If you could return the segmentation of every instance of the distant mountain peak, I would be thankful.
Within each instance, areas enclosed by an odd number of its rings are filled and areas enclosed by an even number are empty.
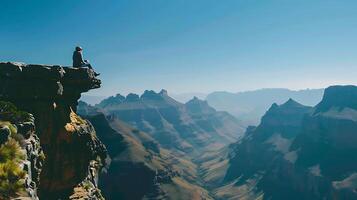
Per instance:
[[[129,93],[126,97],[126,102],[135,102],[140,100],[140,99],[139,95],[133,93]]]
[[[291,98],[290,97],[286,103],[292,103],[290,102],[297,103],[296,101]]]
[[[131,106],[134,106],[134,104],[138,106],[146,105],[155,106],[182,106],[184,105],[180,103],[175,100],[169,96],[168,97],[168,93],[166,90],[162,89],[159,93],[154,92],[156,91],[150,90],[145,90],[143,94],[139,95],[134,93],[130,93],[125,97],[119,94],[107,98],[103,100],[98,104],[96,104],[96,107],[101,108],[115,109],[116,107],[120,105],[125,107],[125,103],[131,103]]]
[[[158,93],[154,92],[156,91],[150,90],[145,90],[145,91],[140,97],[140,99],[145,100],[163,100],[163,96],[160,91],[160,93]]]
[[[119,93],[117,94],[116,94],[115,98],[123,100],[125,99],[125,97]]]
[[[111,96],[103,100],[102,100],[99,104],[95,105],[101,108],[104,108],[105,107],[119,104],[123,102],[124,100],[125,102],[125,97],[118,93],[118,94],[115,95],[117,96]]]
[[[289,100],[279,106],[277,103],[273,103],[269,109],[261,119],[261,124],[266,125],[273,125],[273,126],[277,125],[286,124],[295,125],[299,124],[304,114],[308,113],[310,111],[311,107],[303,105],[290,98]]]
[[[208,104],[206,100],[199,99],[197,96],[194,96],[192,99],[187,102],[188,103],[193,103],[193,102],[197,103]]]
[[[279,105],[277,103],[273,103],[267,111],[267,113],[271,112],[277,109],[279,109]]]
[[[349,85],[344,86],[338,85],[334,86],[331,86],[326,89],[325,89],[322,101],[316,106],[315,113],[328,111],[329,109],[333,107],[340,108],[347,108],[345,107],[351,108],[357,110],[357,86]]]
[[[98,115],[100,113],[100,109],[96,107],[92,106],[87,103],[83,101],[79,101],[77,107],[77,112],[82,115],[92,116],[93,115]]]
[[[168,96],[168,91],[164,89],[162,89],[159,94],[163,96]]]
[[[301,104],[291,98],[288,98],[290,99],[281,105],[283,107],[301,107],[305,106]]]
[[[216,112],[216,110],[208,104],[208,102],[204,100],[202,100],[195,96],[194,98],[189,101],[185,104],[189,111],[193,113],[207,113]]]
[[[209,106],[207,102],[207,101],[199,99],[199,98],[195,96],[185,104],[207,104],[205,105]]]
[[[275,112],[277,111],[292,110],[302,108],[311,108],[308,106],[306,106],[299,103],[291,98],[289,98],[286,102],[280,105],[276,104],[278,103],[273,103],[269,109],[268,109],[267,113]]]
[[[151,90],[145,90],[143,94],[140,96],[143,97],[153,95],[157,95],[157,93],[155,91]]]
[[[323,94],[324,89],[312,89],[300,90],[296,91],[287,89],[260,89],[262,90],[249,91],[236,93],[222,92],[215,92],[208,95],[206,99],[210,105],[218,110],[226,111],[232,114],[238,118],[243,122],[247,124],[253,125],[258,125],[261,117],[271,106],[275,101],[278,105],[283,104],[287,99],[291,98],[303,104],[303,105],[314,106],[321,101]]]

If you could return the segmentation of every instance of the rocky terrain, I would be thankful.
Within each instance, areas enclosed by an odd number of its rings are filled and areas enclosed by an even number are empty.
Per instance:
[[[102,142],[106,145],[111,159],[110,164],[104,173],[100,176],[99,185],[104,195],[108,199],[128,199],[132,200],[141,199],[212,199],[207,191],[200,186],[197,175],[197,166],[189,160],[186,160],[175,155],[170,151],[161,147],[150,135],[133,127],[117,118],[110,116],[105,116],[100,109],[91,106],[81,101],[78,107],[78,113],[92,123],[97,131],[97,135]]]
[[[9,199],[18,196],[25,196],[29,199],[37,199],[37,187],[39,184],[42,167],[45,157],[38,138],[35,131],[34,119],[32,115],[28,113],[19,111],[14,105],[8,102],[0,101],[0,182],[0,199]]]
[[[214,190],[214,194],[217,199],[300,199],[357,199],[356,184],[357,186],[356,171],[357,167],[355,158],[357,146],[356,129],[357,113],[357,86],[333,86],[326,89],[322,101],[314,107],[303,106],[291,99],[282,105],[273,104],[262,118],[259,126],[248,128],[242,140],[232,145],[224,151],[225,159],[216,160],[214,156],[206,156],[206,166],[220,166],[211,171],[204,171],[211,188]],[[215,173],[221,177],[210,178]]]
[[[169,96],[165,89],[158,93],[147,90],[142,95],[130,94],[125,97],[119,94],[105,99],[94,107],[80,103],[79,110],[81,114],[92,122],[98,131],[98,135],[108,138],[107,131],[100,131],[99,127],[108,126],[116,131],[116,149],[119,142],[118,134],[123,138],[120,144],[125,146],[120,150],[110,150],[114,140],[101,139],[107,146],[113,162],[106,175],[102,175],[100,180],[104,193],[112,198],[135,199],[212,199],[211,194],[204,189],[206,183],[200,178],[201,162],[195,159],[200,155],[207,152],[214,152],[235,141],[242,136],[243,128],[238,120],[226,112],[218,112],[205,101],[195,98],[184,104],[178,102]],[[140,176],[144,181],[138,182],[138,179],[132,178]],[[102,113],[100,118],[94,111]]]
[[[107,155],[106,148],[97,137],[94,129],[90,122],[79,117],[76,113],[77,102],[83,92],[100,87],[100,80],[95,77],[93,71],[86,68],[78,69],[58,66],[36,65],[29,65],[21,63],[0,63],[0,133],[1,143],[0,152],[1,156],[0,163],[0,181],[1,199],[10,199],[14,198],[31,199],[103,199],[100,191],[97,186],[97,180],[99,172],[106,163]]]
[[[227,128],[229,123],[236,123],[235,119],[223,112],[218,112],[205,101],[194,98],[185,104],[181,104],[169,97],[165,91],[158,93],[147,91],[142,96],[131,94],[126,97],[118,95],[105,100],[95,107],[84,104],[78,108],[97,128],[100,139],[106,143],[113,163],[99,181],[104,193],[115,199],[223,199],[270,199],[274,200],[297,199],[356,199],[356,156],[357,86],[332,86],[325,90],[322,101],[314,107],[304,106],[291,98],[280,105],[274,103],[263,116],[258,126],[249,126],[241,139],[235,138]],[[174,143],[161,140],[161,135],[165,133],[174,137],[178,145],[187,144],[191,149],[182,149]],[[190,124],[191,133],[198,134],[187,137],[178,127]],[[211,141],[210,145],[197,142],[201,133],[205,139]],[[212,145],[212,140],[217,140],[220,145]],[[228,140],[236,140],[230,145]],[[132,177],[141,177],[140,181]],[[129,192],[135,189],[136,193]]]
[[[303,105],[292,99],[280,105],[275,103],[267,110],[258,126],[249,126],[243,136],[242,123],[226,112],[217,111],[205,101],[195,98],[184,104],[175,101],[164,90],[159,93],[152,91],[145,91],[143,95],[130,94],[126,97],[118,95],[106,99],[96,106],[91,106],[83,102],[78,102],[82,93],[100,87],[101,81],[94,76],[94,71],[85,68],[77,69],[67,67],[40,65],[29,65],[21,63],[0,63],[0,199],[105,199],[191,199],[195,200],[208,199],[267,199],[278,200],[289,199],[330,200],[357,199],[357,161],[354,157],[357,153],[357,86],[332,86],[326,89],[320,103],[313,107]]]
[[[207,102],[195,98],[184,104],[178,102],[169,96],[167,91],[163,90],[158,93],[146,90],[141,96],[134,94],[130,94],[124,97],[119,94],[114,97],[110,97],[104,100],[95,107],[102,109],[105,114],[119,119],[142,131],[147,133],[164,148],[172,150],[179,154],[186,155],[192,155],[199,154],[205,151],[218,149],[237,140],[243,134],[244,130],[238,120],[226,112],[218,112],[207,104]]]

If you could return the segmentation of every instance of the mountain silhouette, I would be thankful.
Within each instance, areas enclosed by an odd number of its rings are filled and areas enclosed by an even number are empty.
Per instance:
[[[356,176],[357,160],[354,158],[357,152],[356,142],[357,138],[357,111],[355,106],[357,101],[357,87],[351,86],[331,86],[325,90],[324,97],[320,103],[314,107],[304,106],[291,99],[281,105],[273,104],[262,118],[260,124],[256,127],[249,127],[241,141],[229,146],[225,159],[220,159],[227,163],[222,169],[226,169],[224,176],[219,183],[213,181],[213,187],[216,188],[215,196],[219,198],[232,198],[253,199],[260,198],[276,200],[289,199],[356,199]],[[209,160],[205,162],[213,162]]]
[[[120,95],[116,95],[116,97],[110,97],[95,106],[102,109],[104,113],[115,117],[125,122],[138,129],[147,133],[161,145],[166,148],[175,150],[180,153],[189,153],[193,154],[198,153],[206,149],[217,149],[235,141],[243,134],[243,127],[238,120],[226,112],[218,112],[207,104],[207,102],[195,98],[184,104],[180,103],[169,96],[167,91],[163,90],[158,93],[147,89],[142,95],[131,94],[127,95],[125,99]]]

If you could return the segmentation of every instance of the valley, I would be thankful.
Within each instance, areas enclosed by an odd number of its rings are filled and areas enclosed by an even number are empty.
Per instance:
[[[38,1],[11,1],[1,1],[0,26],[0,200],[357,200],[357,7],[357,0],[254,1],[242,0],[180,0]]]
[[[215,152],[236,140],[243,135],[244,127],[240,125],[238,120],[226,112],[218,112],[207,104],[207,102],[194,98],[185,104],[180,103],[168,96],[167,92],[163,91],[156,93],[152,91],[146,91],[142,96],[130,94],[126,97],[119,95],[104,100],[94,107],[80,101],[78,111],[82,116],[91,121],[96,128],[98,136],[106,145],[112,160],[108,173],[103,175],[99,182],[103,184],[103,192],[111,199],[121,198],[128,199],[140,199],[144,198],[161,199],[181,199],[186,195],[186,199],[214,199],[204,187],[205,181],[201,179],[201,163],[197,158],[205,152]],[[137,196],[132,196],[131,188],[137,188],[137,182],[132,182],[132,187],[127,180],[131,180],[138,173],[146,176],[146,184],[141,185],[142,193],[136,192]],[[114,188],[109,192],[106,188]],[[110,131],[112,136],[107,136]],[[125,196],[114,196],[120,194]],[[118,149],[122,144],[123,148]],[[174,197],[170,196],[175,193]]]
[[[141,95],[130,94],[126,97],[118,95],[106,99],[93,107],[81,101],[77,111],[93,124],[101,141],[107,146],[111,161],[110,167],[100,178],[99,182],[105,195],[110,199],[263,199],[332,199],[336,197],[340,199],[352,199],[356,197],[354,176],[357,164],[354,158],[356,147],[355,128],[356,124],[357,86],[333,86],[326,89],[321,102],[315,106],[305,106],[290,98],[282,104],[273,103],[262,117],[259,125],[246,127],[237,119],[226,112],[217,111],[205,101],[195,98],[184,104],[177,102],[164,91],[157,93],[153,91],[146,91]]]

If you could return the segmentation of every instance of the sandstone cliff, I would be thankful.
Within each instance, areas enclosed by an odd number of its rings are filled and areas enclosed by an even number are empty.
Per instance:
[[[94,76],[94,72],[86,68],[77,69],[68,67],[40,65],[28,65],[21,63],[0,63],[0,99],[3,105],[0,109],[0,124],[1,130],[0,138],[4,138],[1,144],[1,149],[12,140],[19,152],[23,152],[25,155],[19,155],[16,165],[20,167],[22,181],[16,183],[19,189],[0,198],[25,197],[31,199],[99,199],[103,198],[97,186],[97,179],[98,173],[105,164],[107,155],[105,146],[97,139],[95,131],[90,122],[83,119],[76,115],[76,109],[81,93],[100,87],[101,81]],[[17,117],[13,113],[15,109],[22,116],[29,116],[24,119]],[[0,187],[2,186],[1,177],[1,162],[8,162],[0,160]],[[26,112],[32,114],[22,114]]]

